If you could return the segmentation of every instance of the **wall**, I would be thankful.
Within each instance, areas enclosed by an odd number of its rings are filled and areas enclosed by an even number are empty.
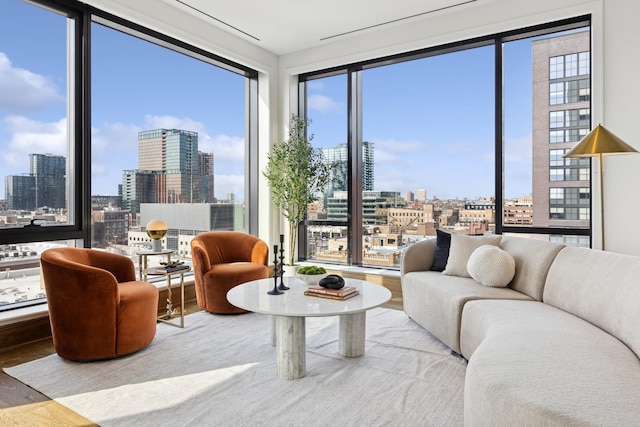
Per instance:
[[[363,32],[356,36],[326,44],[316,48],[279,57],[281,99],[288,100],[297,88],[290,83],[296,74],[475,37],[586,14],[592,14],[592,124],[600,123],[640,151],[640,133],[634,123],[640,112],[640,88],[635,82],[636,70],[640,68],[640,50],[635,46],[640,39],[640,25],[636,24],[640,12],[640,3],[636,0],[541,0],[534,2],[527,0],[497,0],[473,3],[437,13],[425,19],[404,21],[377,31]],[[634,187],[639,178],[640,154],[624,156],[611,156],[605,160],[605,215],[606,249],[610,251],[640,255],[640,229],[633,227],[630,213],[640,210],[640,198],[636,196]],[[598,168],[593,166],[593,248],[601,248],[599,207]],[[287,111],[287,106],[281,106],[281,111]]]

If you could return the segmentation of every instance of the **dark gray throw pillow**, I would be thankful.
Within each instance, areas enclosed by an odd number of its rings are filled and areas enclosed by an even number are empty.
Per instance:
[[[451,234],[442,231],[438,229],[436,231],[437,235],[436,246],[434,255],[434,259],[430,270],[435,271],[443,271],[446,267],[449,255],[450,250]]]

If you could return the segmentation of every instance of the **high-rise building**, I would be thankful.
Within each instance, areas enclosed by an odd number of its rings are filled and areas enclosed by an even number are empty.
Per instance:
[[[388,213],[388,209],[395,208],[405,208],[405,203],[401,198],[399,192],[389,191],[363,191],[362,197],[363,201],[363,225],[387,225],[389,218]],[[343,221],[346,223],[348,216],[348,200],[346,191],[335,191],[332,197],[328,198],[326,206],[327,219],[333,221]]]
[[[30,169],[29,174],[5,176],[5,190],[8,209],[14,209],[33,210],[46,207],[56,209],[66,208],[66,158],[62,156],[49,154],[33,154],[29,154],[30,162]]]
[[[334,191],[347,191],[348,165],[348,149],[346,143],[342,143],[333,148],[326,148],[322,149],[324,162],[331,165],[331,174],[327,190],[325,194],[331,197]],[[364,141],[363,144],[363,152],[362,159],[363,163],[362,172],[362,187],[364,191],[373,191],[374,185],[374,148],[372,143]]]
[[[66,158],[60,155],[46,154],[29,154],[30,160],[30,173],[35,179],[35,207],[38,208],[46,207],[58,209],[66,207]]]
[[[589,30],[565,35],[538,40],[533,42],[533,139],[533,225],[541,227],[590,227],[590,158],[562,158],[572,147],[589,132],[591,125],[590,102],[590,41]]]
[[[21,175],[13,175],[5,177],[5,195],[7,203],[7,209],[12,210],[33,210],[36,208],[35,189],[35,177],[27,174]]]
[[[166,191],[157,202],[162,203],[192,203],[197,201],[200,197],[199,191],[200,181],[198,174],[198,136],[197,132],[174,129],[156,129],[138,132],[138,170],[161,171],[165,174]]]
[[[138,170],[124,170],[121,191],[123,208],[134,213],[139,213],[141,203],[209,203],[214,201],[213,153],[203,153],[198,151],[198,132],[174,129],[155,129],[138,132]]]
[[[124,170],[123,174],[121,190],[122,202],[122,208],[129,211],[134,214],[140,213],[140,203],[157,203],[165,194],[165,175],[160,171]]]
[[[426,189],[419,189],[417,190],[416,191],[416,195],[415,197],[417,201],[426,201],[427,199],[427,193]]]
[[[214,157],[213,153],[205,153],[198,150],[198,174],[200,181],[199,189],[200,191],[200,197],[199,202],[204,203],[211,203],[215,201],[214,196]]]

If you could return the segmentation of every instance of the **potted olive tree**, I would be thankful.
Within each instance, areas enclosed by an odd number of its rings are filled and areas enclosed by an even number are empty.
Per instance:
[[[271,190],[274,204],[280,209],[289,226],[289,251],[288,265],[293,265],[296,248],[298,226],[305,216],[308,204],[317,200],[319,192],[323,191],[329,179],[329,166],[323,162],[323,155],[321,150],[310,145],[314,135],[307,136],[307,128],[312,120],[292,115],[289,125],[288,138],[280,143],[274,143],[268,157],[267,166],[263,173],[267,180]]]

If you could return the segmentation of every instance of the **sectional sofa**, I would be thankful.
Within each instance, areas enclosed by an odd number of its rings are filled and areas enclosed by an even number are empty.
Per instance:
[[[640,426],[640,257],[561,245],[540,240],[507,236],[460,236],[452,235],[448,263],[444,271],[433,271],[434,256],[441,261],[442,249],[438,239],[422,241],[409,247],[400,262],[404,309],[407,315],[468,360],[464,394],[464,419],[467,426]],[[507,271],[506,284],[480,283],[469,273],[474,255],[487,246],[497,246],[495,252],[503,257],[498,264],[492,259],[484,258],[475,268],[488,269],[490,278]],[[451,274],[452,257],[458,265]],[[504,262],[504,257],[513,261],[511,265]]]

